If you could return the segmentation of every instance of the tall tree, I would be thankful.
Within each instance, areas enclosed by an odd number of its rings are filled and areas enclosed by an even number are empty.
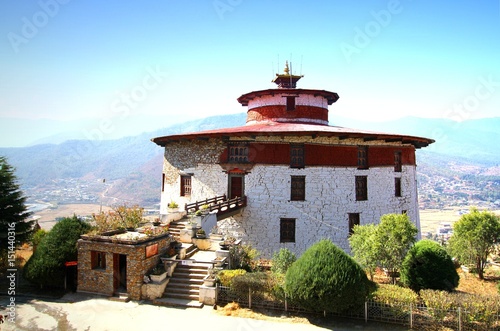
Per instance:
[[[369,224],[365,225],[357,225],[354,227],[352,235],[349,238],[349,244],[350,244],[354,259],[368,272],[372,281],[377,265],[377,254],[375,242],[375,234],[377,226],[373,224]]]
[[[5,157],[0,156],[0,260],[5,262],[8,251],[22,244],[30,239],[33,231],[33,225],[34,221],[27,220],[31,214],[25,204],[26,198],[17,183],[17,179],[14,173],[14,169],[7,161]]]
[[[479,278],[484,280],[484,270],[489,256],[494,250],[500,239],[500,217],[489,211],[478,211],[477,208],[472,208],[470,214],[465,214],[453,225],[453,233],[449,241],[449,249],[452,255],[456,257],[463,263],[471,264],[475,265]]]
[[[386,268],[393,276],[393,281],[395,281],[395,274],[399,269],[410,247],[415,243],[418,230],[416,226],[411,222],[407,214],[386,214],[381,217],[381,221],[375,232],[375,242],[377,254],[377,259],[380,266]]]

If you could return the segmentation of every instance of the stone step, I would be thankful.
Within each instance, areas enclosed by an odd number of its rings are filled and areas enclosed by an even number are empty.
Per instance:
[[[174,287],[176,288],[172,288],[167,291],[165,291],[163,295],[168,296],[172,294],[176,294],[195,295],[199,295],[199,287],[188,287],[184,288],[180,287]]]
[[[197,293],[173,293],[165,292],[166,294],[162,297],[167,298],[176,298],[185,299],[198,300],[199,298],[199,294]]]
[[[189,288],[194,288],[198,289],[199,287],[203,285],[203,280],[196,281],[194,280],[173,279],[172,279],[169,282],[165,291],[166,292],[171,289],[176,288],[184,289]]]
[[[203,303],[198,302],[198,301],[199,300],[195,299],[171,298],[167,297],[163,298],[154,299],[153,303],[157,305],[167,306],[174,307],[197,308],[201,308],[203,307]]]

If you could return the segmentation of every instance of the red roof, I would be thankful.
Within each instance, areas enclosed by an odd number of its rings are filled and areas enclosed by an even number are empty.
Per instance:
[[[263,123],[261,122],[257,124],[228,128],[202,131],[190,133],[185,133],[153,138],[152,141],[160,146],[164,146],[168,143],[183,140],[204,139],[226,137],[237,137],[248,136],[252,137],[261,136],[291,136],[316,136],[339,137],[340,139],[355,138],[362,138],[367,141],[372,140],[384,140],[388,142],[394,142],[399,141],[403,143],[411,143],[417,148],[425,147],[434,142],[434,140],[426,138],[413,136],[386,133],[346,128],[337,126],[333,126],[309,124],[289,123],[269,122]]]

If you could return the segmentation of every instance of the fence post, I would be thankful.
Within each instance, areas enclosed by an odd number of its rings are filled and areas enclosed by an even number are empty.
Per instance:
[[[410,303],[410,308],[409,306],[410,310],[410,328],[413,328],[413,308],[412,310],[413,306],[411,302]]]
[[[461,308],[459,305],[458,310],[458,330],[460,331],[462,330],[461,319]]]
[[[252,302],[250,301],[252,300],[251,295],[251,288],[249,287],[248,297],[249,301],[249,309],[251,309]]]
[[[364,313],[365,317],[364,315],[365,319],[365,323],[369,322],[368,321],[368,303],[369,302],[365,301]]]

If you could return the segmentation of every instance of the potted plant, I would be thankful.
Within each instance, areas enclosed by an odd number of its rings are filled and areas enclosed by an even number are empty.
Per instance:
[[[208,214],[209,210],[209,205],[207,204],[205,204],[201,206],[199,210],[200,212],[201,210],[201,214]]]
[[[156,226],[157,226],[161,225],[160,218],[155,218],[153,222],[153,225]]]
[[[174,213],[172,212],[176,212],[178,211],[178,207],[179,207],[177,203],[175,201],[171,201],[168,205],[168,211]]]
[[[166,277],[167,276],[167,272],[163,264],[159,264],[153,268],[150,274],[151,281],[158,282],[158,283],[163,281]]]
[[[174,246],[170,246],[165,253],[160,259],[164,262],[167,261],[171,261],[176,260],[177,256],[177,252]]]
[[[222,267],[225,263],[227,259],[227,257],[225,256],[219,256],[212,260],[213,264],[214,262],[214,267]]]
[[[215,286],[216,278],[216,272],[213,268],[209,268],[211,269],[208,269],[208,275],[203,278],[203,285],[206,286],[211,287]]]
[[[229,247],[236,242],[236,238],[229,236],[219,243],[220,246],[222,250],[229,250]]]
[[[196,233],[196,238],[199,239],[205,239],[206,237],[206,232],[201,228],[199,228]]]

